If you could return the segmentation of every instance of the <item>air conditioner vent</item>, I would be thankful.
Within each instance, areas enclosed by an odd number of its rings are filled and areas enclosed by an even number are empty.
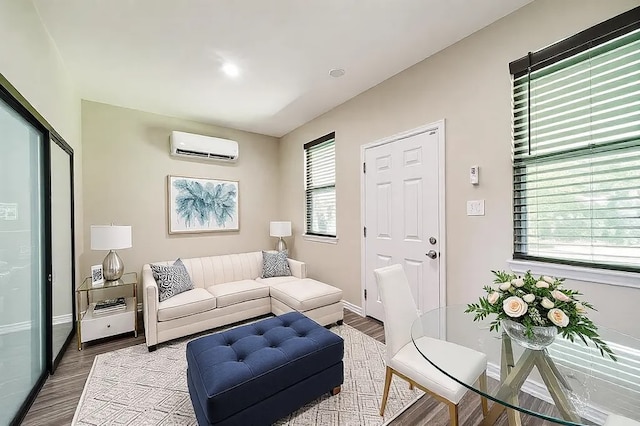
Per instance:
[[[196,158],[229,162],[237,160],[239,153],[238,143],[231,140],[183,132],[173,131],[170,136],[171,156]]]

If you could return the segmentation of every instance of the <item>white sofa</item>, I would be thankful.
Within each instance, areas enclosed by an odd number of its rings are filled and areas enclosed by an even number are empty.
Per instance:
[[[263,265],[262,252],[245,253],[186,259],[181,259],[190,275],[194,288],[160,302],[158,288],[149,264],[144,265],[142,271],[143,309],[146,343],[150,351],[154,350],[157,344],[184,336],[270,313],[278,315],[295,310],[299,311],[324,326],[335,322],[341,324],[343,320],[342,291],[337,288],[306,277],[306,264],[289,258],[288,262],[292,275],[284,277],[261,278]],[[153,262],[158,265],[172,265],[173,261]]]

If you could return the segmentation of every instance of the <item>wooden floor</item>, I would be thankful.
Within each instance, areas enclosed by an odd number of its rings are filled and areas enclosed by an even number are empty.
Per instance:
[[[74,339],[63,357],[55,374],[48,379],[24,420],[23,425],[52,426],[70,424],[87,378],[96,355],[134,345],[144,343],[144,335],[140,334],[136,339],[132,336],[111,339],[98,343],[86,345],[82,351],[78,351]],[[444,426],[449,424],[448,407],[425,395],[390,424],[396,426],[423,425]],[[482,418],[479,397],[471,392],[467,392],[460,404],[459,417],[461,426],[477,426]],[[384,329],[381,323],[370,318],[364,318],[345,309],[345,323],[384,343]],[[521,401],[535,405],[545,412],[552,412],[555,407],[521,392]],[[522,415],[522,426],[530,426],[549,425],[554,424],[529,416]],[[495,425],[506,426],[508,422],[504,414]]]

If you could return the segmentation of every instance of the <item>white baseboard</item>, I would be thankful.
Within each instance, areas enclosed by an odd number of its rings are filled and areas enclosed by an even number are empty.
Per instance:
[[[555,405],[552,398],[545,385],[529,378],[527,378],[520,390],[548,403]],[[603,424],[607,418],[607,414],[591,406],[587,405],[580,410],[580,415],[584,418],[597,424]],[[487,376],[500,381],[500,367],[494,363],[487,363]]]
[[[342,300],[343,306],[345,308],[349,310],[354,313],[358,314],[360,316],[364,317],[362,308],[344,300]]]
[[[73,317],[72,313],[68,313],[70,314],[65,314],[57,316],[52,317],[52,323],[54,326],[57,325],[74,322],[73,321]]]

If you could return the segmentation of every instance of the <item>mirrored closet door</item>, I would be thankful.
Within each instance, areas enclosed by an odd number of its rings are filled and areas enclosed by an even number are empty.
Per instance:
[[[67,144],[54,136],[50,140],[50,172],[51,250],[50,302],[51,322],[50,356],[51,366],[51,373],[53,373],[74,331],[74,268],[73,261],[74,257],[73,206],[73,152]]]

